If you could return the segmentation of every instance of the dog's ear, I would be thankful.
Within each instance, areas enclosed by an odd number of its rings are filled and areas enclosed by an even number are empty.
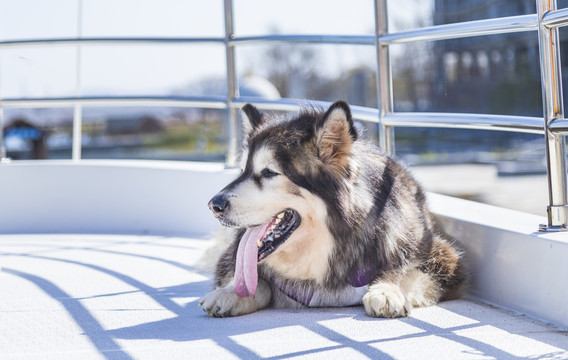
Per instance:
[[[316,137],[316,143],[319,158],[325,163],[333,166],[344,171],[347,167],[352,144],[357,138],[357,133],[354,127],[350,109],[348,104],[344,101],[339,100],[332,104],[322,117],[317,120],[315,125]]]
[[[251,132],[255,130],[263,124],[265,120],[263,115],[259,111],[256,107],[249,103],[247,103],[241,108],[245,114],[248,121],[245,120],[243,126],[244,128],[245,138],[247,138]]]

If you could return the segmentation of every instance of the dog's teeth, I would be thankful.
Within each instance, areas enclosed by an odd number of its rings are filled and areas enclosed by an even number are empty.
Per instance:
[[[279,219],[278,217],[275,221],[275,224],[279,224],[281,221],[280,217]]]
[[[281,212],[283,213],[279,213],[277,216],[278,221],[277,219],[278,222],[280,220],[284,217],[285,213],[285,212]]]
[[[257,247],[259,247],[259,248],[263,245],[262,240],[263,239],[258,239],[257,243]]]

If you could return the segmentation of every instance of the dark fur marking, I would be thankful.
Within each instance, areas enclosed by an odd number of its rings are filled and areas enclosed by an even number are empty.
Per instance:
[[[239,229],[236,233],[232,243],[221,256],[217,263],[215,281],[215,287],[221,287],[226,285],[225,281],[226,281],[232,277],[234,273],[236,260],[236,254],[239,242],[247,229]]]
[[[243,113],[244,111],[253,129],[255,129],[259,127],[263,124],[264,120],[264,119],[262,115],[258,110],[258,109],[251,104],[247,103],[242,107]]]
[[[379,186],[379,192],[375,198],[374,211],[371,212],[377,215],[377,217],[382,214],[387,203],[390,199],[390,196],[393,189],[395,178],[390,166],[393,162],[389,159],[381,177],[381,180]]]
[[[369,283],[377,277],[380,273],[390,269],[394,265],[391,259],[387,259],[383,241],[375,235],[370,237],[363,233],[359,234],[350,233],[352,234],[344,234],[346,241],[339,243],[340,247],[336,253],[343,257],[340,261],[346,261],[351,264],[348,274],[348,282],[354,286],[361,286]],[[375,197],[373,207],[366,216],[373,223],[377,225],[366,231],[372,234],[385,234],[386,230],[381,218],[388,203],[393,203],[390,200],[395,181],[393,173],[388,162],[380,178],[381,180],[378,185],[379,191]],[[349,247],[352,243],[351,238],[359,238],[362,243],[362,249],[353,249]],[[373,248],[377,251],[365,251]],[[344,222],[338,226],[345,226]],[[342,286],[339,283],[334,286]],[[338,261],[334,259],[330,261]]]
[[[301,192],[299,187],[294,185],[290,185],[288,188],[289,193],[290,193],[295,196],[302,197],[300,198],[304,198],[304,197]]]
[[[253,175],[252,178],[255,184],[259,189],[260,190],[262,190],[263,185],[262,183],[262,179],[261,177],[257,175]]]

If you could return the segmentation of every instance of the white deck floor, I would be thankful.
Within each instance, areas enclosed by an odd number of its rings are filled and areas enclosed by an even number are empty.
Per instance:
[[[450,301],[434,307],[414,310],[410,317],[402,319],[373,319],[366,317],[361,307],[317,309],[295,311],[267,310],[239,318],[219,319],[207,318],[196,303],[211,287],[211,279],[194,267],[208,243],[202,239],[138,236],[101,235],[0,235],[0,359],[149,359],[286,358],[357,359],[361,358],[438,359],[568,359],[568,332],[514,313],[469,300]]]

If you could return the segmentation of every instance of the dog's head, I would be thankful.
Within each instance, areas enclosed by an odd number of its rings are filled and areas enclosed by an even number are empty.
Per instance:
[[[294,118],[266,117],[249,103],[242,108],[249,122],[245,125],[245,148],[243,154],[243,163],[241,175],[211,199],[209,206],[222,225],[248,229],[258,227],[257,241],[259,262],[274,253],[267,261],[281,263],[288,256],[298,257],[302,253],[313,251],[317,254],[325,256],[332,248],[329,231],[326,225],[329,197],[337,196],[332,189],[339,180],[348,176],[352,144],[357,138],[349,107],[344,101],[337,101],[326,111],[303,111]]]

